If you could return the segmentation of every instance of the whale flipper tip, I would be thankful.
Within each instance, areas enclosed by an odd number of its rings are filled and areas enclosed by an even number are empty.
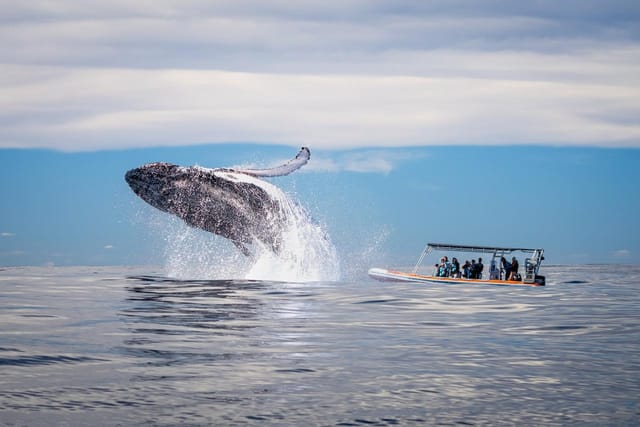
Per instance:
[[[233,169],[236,172],[257,177],[274,177],[287,175],[304,166],[310,160],[310,148],[303,146],[298,153],[295,158],[279,166],[267,169]]]

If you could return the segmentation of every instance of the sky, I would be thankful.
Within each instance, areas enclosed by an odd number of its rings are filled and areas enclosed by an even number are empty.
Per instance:
[[[411,264],[427,241],[545,247],[550,263],[640,262],[640,204],[640,3],[633,1],[377,1],[373,0],[311,1],[52,1],[0,2],[0,265],[162,263],[162,238],[144,223],[151,211],[135,198],[122,179],[125,170],[154,160],[208,166],[253,165],[270,166],[293,156],[302,144],[311,147],[313,160],[298,173],[273,181],[293,194],[328,229],[340,252],[369,254],[379,262]]]

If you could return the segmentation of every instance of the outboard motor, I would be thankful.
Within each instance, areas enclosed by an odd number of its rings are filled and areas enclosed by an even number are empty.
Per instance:
[[[525,261],[525,276],[523,282],[526,283],[534,283],[535,281],[536,274],[535,273],[535,267],[533,263],[532,262],[531,258],[527,258]]]

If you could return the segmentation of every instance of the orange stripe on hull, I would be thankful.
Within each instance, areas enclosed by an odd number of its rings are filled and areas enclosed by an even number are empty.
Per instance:
[[[387,270],[388,273],[402,277],[411,278],[424,281],[428,281],[436,283],[463,284],[483,284],[500,285],[523,286],[542,286],[536,283],[525,283],[521,281],[493,280],[471,279],[428,276],[392,270]]]

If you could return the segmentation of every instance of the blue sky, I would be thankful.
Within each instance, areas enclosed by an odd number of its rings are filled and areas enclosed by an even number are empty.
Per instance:
[[[426,241],[545,247],[549,263],[640,262],[640,200],[637,196],[640,179],[640,150],[624,149],[536,147],[435,147],[362,149],[343,151],[313,150],[310,164],[290,176],[271,179],[308,209],[316,220],[325,225],[346,263],[357,253],[375,250],[371,262],[412,265]],[[297,150],[291,147],[239,144],[68,153],[44,150],[2,150],[3,167],[0,173],[1,218],[0,265],[82,264],[162,264],[165,233],[160,230],[171,223],[167,216],[142,203],[128,188],[123,178],[125,171],[145,162],[162,160],[185,165],[198,164],[211,167],[237,165],[271,166],[293,156]]]
[[[624,1],[515,2],[511,1],[247,1],[73,2],[6,2],[0,10],[0,149],[0,265],[160,263],[163,241],[145,222],[150,213],[127,188],[122,178],[126,169],[154,160],[214,167],[243,164],[272,165],[292,156],[302,144],[312,148],[312,160],[300,173],[274,180],[300,200],[328,229],[343,254],[360,252],[374,245],[380,262],[411,263],[426,241],[545,246],[550,262],[640,262],[639,209],[640,121],[640,2]]]

